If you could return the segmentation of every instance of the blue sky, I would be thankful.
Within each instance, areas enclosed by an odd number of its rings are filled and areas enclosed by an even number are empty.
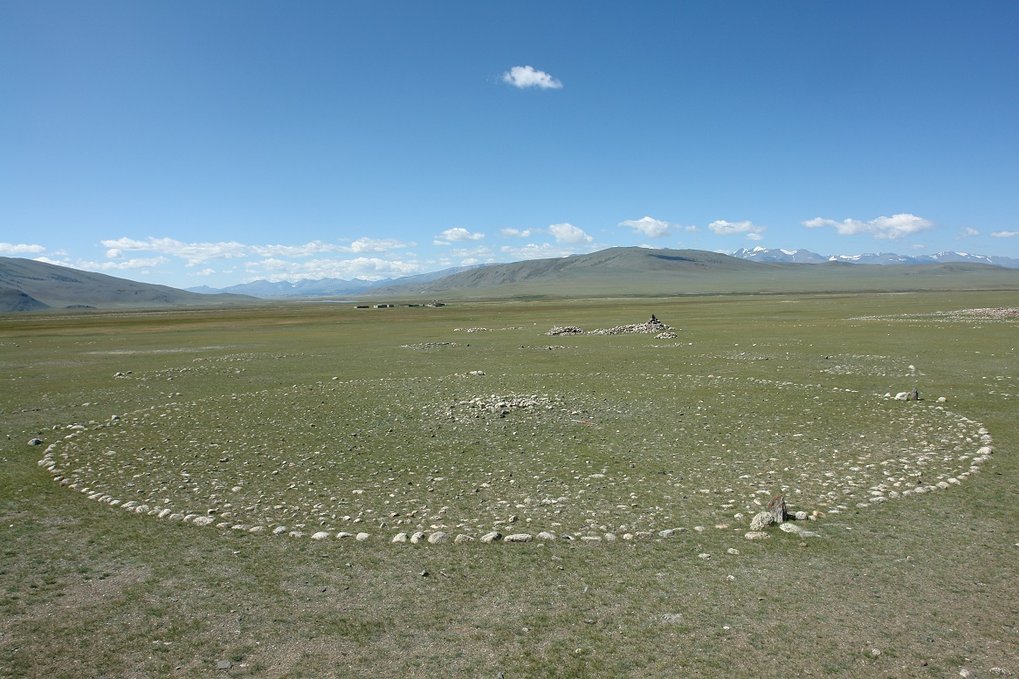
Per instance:
[[[952,250],[1019,257],[1019,2],[1012,2],[546,2],[349,2],[4,0],[0,10],[0,255],[29,257],[148,282],[219,287],[256,279],[389,278],[466,264],[568,255],[621,245],[732,251],[741,247],[802,247],[827,255],[893,250],[907,255]]]

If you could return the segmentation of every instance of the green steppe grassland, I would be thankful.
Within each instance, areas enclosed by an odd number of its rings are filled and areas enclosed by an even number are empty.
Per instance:
[[[357,309],[347,304],[291,304],[250,309],[5,315],[0,322],[0,677],[487,676],[1019,676],[1019,462],[1019,322],[1015,292],[932,293],[739,296],[450,304],[440,308]],[[750,521],[777,494],[802,516],[749,541]],[[675,333],[593,333],[646,321],[653,313]],[[492,531],[529,542],[481,542]],[[579,326],[585,333],[549,335],[554,326]],[[916,387],[921,401],[893,398]]]

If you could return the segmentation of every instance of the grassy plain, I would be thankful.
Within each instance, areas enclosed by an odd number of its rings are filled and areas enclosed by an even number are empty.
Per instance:
[[[246,310],[5,316],[0,321],[0,676],[8,676],[699,676],[948,676],[965,668],[980,677],[1019,673],[1016,492],[1017,321],[945,314],[966,308],[1016,306],[1015,292],[741,296],[559,302],[466,303],[437,308],[354,309],[348,305],[300,304]],[[742,537],[758,502],[780,491],[799,509],[824,513],[805,526],[821,535],[805,540],[776,530],[759,543]],[[125,511],[60,485],[36,462],[53,442],[65,477],[108,497],[198,515],[265,532],[194,525]],[[524,544],[391,544],[397,531],[479,535],[494,528],[506,533],[553,531],[559,540]],[[652,313],[677,329],[675,340],[646,335],[546,336],[552,325],[604,328],[644,321]],[[964,474],[979,446],[979,427],[989,430],[995,451],[979,472],[943,491],[896,497],[892,493]],[[317,530],[368,532],[369,540],[309,539]],[[882,397],[915,386],[925,400],[905,403]],[[476,408],[524,396],[537,406]],[[305,536],[270,535],[278,525]],[[666,528],[686,529],[667,539],[656,534]]]

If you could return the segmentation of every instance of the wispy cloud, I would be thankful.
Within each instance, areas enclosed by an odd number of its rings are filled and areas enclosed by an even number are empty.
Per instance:
[[[1006,238],[1019,237],[1019,231],[997,231],[991,233],[992,237],[999,238]]]
[[[551,244],[552,243],[529,243],[520,247],[508,246],[502,246],[499,251],[503,256],[511,261],[562,257],[566,257],[577,253],[576,248],[569,248]]]
[[[134,258],[102,261],[57,259],[42,256],[34,259],[40,262],[95,272],[145,270],[167,264],[171,260],[161,256],[145,258]]]
[[[101,240],[101,244],[107,249],[106,256],[112,260],[117,260],[129,253],[148,252],[184,260],[188,267],[202,265],[214,260],[256,257],[270,258],[275,257],[304,258],[325,254],[348,253],[353,254],[389,252],[413,247],[413,244],[390,239],[359,238],[346,245],[315,240],[301,244],[246,244],[234,241],[218,242],[185,242],[170,238],[150,237],[142,240],[127,238]]]
[[[718,235],[726,236],[733,235],[742,235],[751,240],[761,240],[766,227],[756,225],[750,221],[731,222],[726,220],[717,220],[710,223],[708,227],[711,231]]]
[[[125,252],[152,252],[184,259],[188,266],[196,266],[215,259],[225,259],[245,257],[252,254],[252,247],[236,242],[210,242],[188,243],[169,238],[158,238],[150,237],[144,240],[125,238],[102,240],[101,244],[107,248],[106,256],[111,259],[117,259],[123,256]]]
[[[649,238],[660,238],[669,235],[671,231],[675,228],[673,224],[648,216],[633,220],[625,220],[619,223],[619,226],[627,227]]]
[[[963,231],[961,235],[963,237],[972,237],[979,236],[981,232],[977,229],[970,227],[966,227]]]
[[[420,263],[414,261],[394,260],[371,257],[358,257],[351,259],[337,259],[327,258],[298,261],[276,258],[269,258],[247,262],[245,266],[249,280],[262,279],[274,282],[281,281],[315,280],[327,278],[378,280],[393,278],[420,273]]]
[[[514,228],[504,228],[500,230],[501,235],[505,237],[511,237],[528,238],[532,236],[532,229],[526,229],[522,230]]]
[[[568,223],[551,224],[548,229],[558,243],[574,244],[589,243],[594,239],[580,228]]]
[[[11,255],[37,254],[47,251],[44,246],[36,244],[16,244],[0,242],[0,255],[8,256]]]
[[[814,228],[833,227],[839,235],[853,235],[866,234],[878,239],[887,239],[892,240],[908,236],[933,228],[933,223],[926,219],[909,213],[898,213],[889,217],[883,216],[867,221],[848,219],[841,221],[818,217],[801,223],[808,228]]]
[[[483,233],[473,232],[461,227],[454,227],[445,230],[436,237],[433,242],[436,245],[448,245],[455,242],[476,241],[483,239],[485,236]]]
[[[529,65],[523,66],[515,66],[502,75],[502,81],[520,89],[535,87],[541,89],[561,89],[563,86],[561,82],[544,71],[538,70]]]

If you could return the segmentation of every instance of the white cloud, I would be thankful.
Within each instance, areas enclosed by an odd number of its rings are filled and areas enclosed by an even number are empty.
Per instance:
[[[558,247],[549,243],[529,243],[523,246],[519,247],[504,246],[500,248],[500,252],[512,261],[562,257],[565,257],[576,253],[573,249]]]
[[[485,234],[473,232],[461,227],[454,227],[445,230],[434,239],[433,243],[436,245],[448,245],[454,242],[475,241],[483,239]]]
[[[101,244],[107,248],[107,257],[114,259],[121,257],[125,251],[146,252],[154,252],[184,259],[188,267],[202,264],[212,259],[235,258],[248,256],[253,250],[248,246],[237,242],[197,243],[185,243],[174,239],[150,237],[144,240],[126,238],[102,240]]]
[[[87,271],[98,272],[150,269],[168,263],[168,259],[162,256],[146,258],[134,258],[122,260],[95,262],[95,261],[78,259],[73,261],[66,259],[54,259],[43,256],[33,259],[40,262]]]
[[[521,230],[514,228],[504,228],[499,232],[505,237],[512,237],[529,238],[532,234],[532,229],[527,229]]]
[[[245,244],[234,241],[224,242],[197,242],[187,243],[175,239],[150,237],[143,240],[124,238],[101,240],[102,245],[107,248],[106,255],[109,259],[118,259],[131,252],[150,252],[183,259],[189,267],[200,265],[212,260],[252,257],[272,258],[276,257],[303,258],[330,253],[377,253],[406,248],[414,245],[391,239],[358,238],[347,245],[317,241],[294,245],[282,244]]]
[[[649,216],[646,216],[636,220],[625,220],[619,223],[619,226],[623,226],[631,228],[649,238],[660,238],[668,235],[674,226],[667,222],[653,218]]]
[[[980,231],[971,227],[966,227],[961,235],[964,237],[974,237],[980,235]]]
[[[549,232],[553,235],[557,242],[562,243],[571,244],[588,243],[592,242],[593,238],[587,234],[580,228],[568,223],[562,223],[558,224],[553,224],[548,227]]]
[[[406,249],[414,246],[414,243],[408,243],[393,239],[375,239],[366,237],[362,237],[353,241],[346,251],[357,253],[371,252],[374,253],[387,252],[394,250]]]
[[[37,254],[43,252],[47,249],[44,246],[36,244],[16,244],[0,242],[0,255],[6,255]]]
[[[480,246],[472,248],[454,248],[451,253],[453,257],[474,259],[481,258],[486,258],[490,257],[492,253],[491,249],[485,246]]]
[[[879,239],[897,239],[933,228],[933,223],[921,217],[908,213],[898,213],[889,217],[883,216],[867,221],[851,219],[846,219],[840,222],[830,219],[818,217],[801,223],[808,228],[834,227],[839,235],[850,235],[867,234]]]
[[[503,81],[515,87],[522,88],[536,87],[540,89],[560,89],[563,87],[562,83],[546,72],[535,69],[528,65],[523,66],[515,66],[501,76]]]
[[[992,237],[999,238],[1010,238],[1019,236],[1019,231],[998,231],[996,232],[992,232]]]
[[[415,274],[420,272],[420,265],[414,261],[391,260],[369,257],[359,257],[352,259],[313,259],[300,262],[276,258],[269,258],[245,263],[245,267],[251,280],[264,279],[274,282],[281,281],[313,280],[328,278],[378,280]]]
[[[762,238],[761,234],[765,231],[765,227],[759,226],[754,224],[750,221],[731,222],[724,220],[717,220],[710,223],[708,228],[716,234],[725,236],[739,234],[747,234],[746,237],[752,240],[759,240]]]

